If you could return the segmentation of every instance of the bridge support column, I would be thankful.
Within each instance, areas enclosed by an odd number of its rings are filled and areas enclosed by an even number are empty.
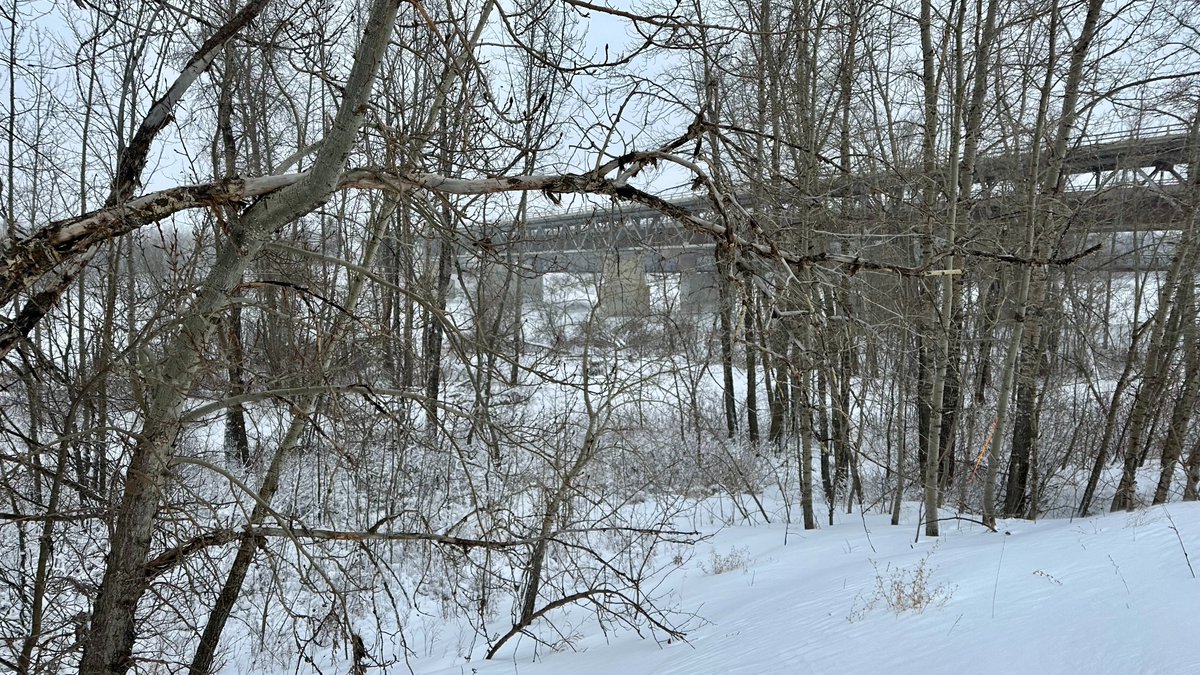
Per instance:
[[[715,271],[701,271],[693,270],[680,272],[679,289],[679,306],[682,312],[689,314],[715,313],[719,303],[719,277]]]
[[[519,285],[523,302],[542,302],[544,298],[544,275],[526,270],[514,271],[512,277],[506,281],[509,285],[507,296],[505,292],[506,274],[504,267],[492,267],[486,275],[486,280],[480,284],[478,271],[466,271],[460,276],[456,270],[452,275],[447,296],[452,299],[460,296],[464,285],[471,297],[480,296],[486,304],[494,305],[506,301],[511,301],[516,289]]]
[[[600,314],[607,317],[629,317],[648,316],[650,312],[650,290],[647,282],[644,259],[638,255],[625,255],[613,254],[605,257],[599,287]]]
[[[686,314],[714,313],[719,303],[719,277],[714,270],[700,270],[696,254],[688,253],[680,257],[679,264],[679,277],[678,298],[680,310]]]
[[[522,270],[519,274],[521,275],[521,294],[524,302],[542,303],[544,299],[544,291],[545,287],[543,275]]]
[[[469,319],[481,343],[493,346],[509,344],[520,334],[526,319],[525,307],[527,303],[541,303],[544,290],[543,277],[526,270],[514,270],[510,273],[505,265],[486,265],[484,269],[465,269],[454,272],[451,280],[449,297],[455,300],[454,304],[469,313]],[[462,297],[465,287],[466,297]]]
[[[489,311],[489,307],[500,307],[511,308],[519,314],[520,305],[530,302],[541,302],[544,298],[544,276],[522,269],[514,269],[510,272],[508,268],[502,265],[489,266],[482,279],[476,279],[471,283],[477,283],[480,311]]]

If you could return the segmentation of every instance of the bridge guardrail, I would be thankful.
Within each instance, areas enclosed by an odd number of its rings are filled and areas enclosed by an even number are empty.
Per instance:
[[[1190,133],[1189,125],[1182,123],[1168,124],[1129,130],[1107,132],[1096,134],[1085,134],[1080,137],[1080,141],[1089,144],[1106,143],[1125,140],[1132,141],[1178,136],[1184,136]]]

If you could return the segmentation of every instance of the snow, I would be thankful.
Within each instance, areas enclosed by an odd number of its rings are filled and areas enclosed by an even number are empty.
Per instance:
[[[411,660],[413,672],[445,675],[518,673],[522,675],[782,673],[1199,673],[1200,581],[1192,576],[1184,551],[1200,556],[1200,503],[1178,503],[1141,511],[1070,520],[1002,521],[996,534],[968,521],[945,521],[941,538],[917,537],[917,504],[906,505],[902,525],[892,527],[886,514],[840,515],[842,522],[811,532],[783,524],[724,527],[696,548],[696,555],[668,577],[680,610],[698,615],[684,642],[644,639],[629,631],[604,635],[595,627],[557,652],[527,640],[505,646],[493,661],[448,657]],[[899,611],[888,604],[926,597],[933,602],[920,610]],[[716,574],[723,560],[736,568]]]

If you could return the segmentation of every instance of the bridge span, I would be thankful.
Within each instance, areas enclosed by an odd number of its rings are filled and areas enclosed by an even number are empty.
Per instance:
[[[714,240],[646,205],[614,203],[533,218],[524,223],[496,223],[488,228],[489,251],[464,250],[459,259],[466,269],[486,268],[502,260],[516,261],[526,295],[541,298],[541,275],[557,272],[598,276],[601,303],[613,315],[636,315],[649,310],[645,274],[679,274],[680,304],[685,311],[702,311],[716,300]],[[1077,263],[1082,269],[1104,271],[1144,271],[1163,267],[1173,251],[1173,243],[1197,206],[1186,189],[1197,168],[1191,165],[1194,141],[1183,125],[1083,138],[1064,158],[1063,204],[1071,214],[1063,242],[1065,255],[1100,244],[1101,250]],[[920,173],[899,169],[852,175],[823,176],[813,193],[790,198],[805,201],[801,210],[782,200],[760,206],[750,190],[739,191],[735,201],[750,218],[761,213],[772,234],[782,239],[797,228],[819,229],[823,247],[845,254],[902,265],[914,264],[916,234],[925,220],[920,207]],[[1018,241],[1031,176],[1049,160],[1044,154],[1036,163],[1029,153],[998,153],[980,158],[969,206],[970,218],[960,225],[961,236],[968,242],[989,242],[1002,251],[1007,240]],[[715,210],[707,195],[690,192],[666,196],[668,202],[702,218],[714,218]],[[508,285],[498,278],[482,286],[502,289]],[[805,216],[789,220],[788,212],[805,211]],[[814,225],[813,208],[826,215]]]

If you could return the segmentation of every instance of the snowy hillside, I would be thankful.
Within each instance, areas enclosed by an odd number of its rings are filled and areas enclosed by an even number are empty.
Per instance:
[[[1200,673],[1200,582],[1191,573],[1185,550],[1200,564],[1200,503],[1178,503],[1141,511],[1070,520],[1004,521],[998,534],[964,521],[946,521],[941,539],[915,541],[916,505],[905,511],[905,523],[892,528],[886,516],[868,515],[864,522],[842,515],[844,522],[809,533],[776,524],[725,528],[697,548],[697,555],[670,578],[681,611],[693,611],[705,621],[691,628],[685,642],[656,642],[625,631],[607,638],[586,622],[557,652],[528,640],[488,661],[446,658],[412,660],[414,672],[543,675],[777,673]]]
[[[2,3],[0,169],[0,675],[683,675],[1200,673],[1200,2],[627,0],[12,0]]]

